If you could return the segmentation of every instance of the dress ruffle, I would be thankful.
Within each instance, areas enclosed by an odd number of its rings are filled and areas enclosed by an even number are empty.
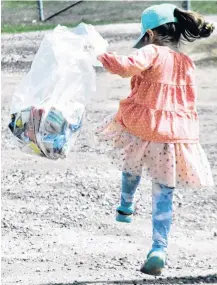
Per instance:
[[[105,142],[110,149],[109,152],[120,170],[136,175],[143,175],[147,179],[151,179],[153,182],[162,184],[169,187],[182,188],[196,188],[213,186],[213,179],[209,163],[206,154],[199,143],[161,143],[145,141],[131,134],[121,125],[116,121],[114,116],[113,116],[106,119],[96,130],[96,134],[99,142]]]
[[[136,98],[132,97],[121,101],[120,106],[116,119],[132,134],[144,140],[151,141],[159,142],[176,143],[193,143],[198,142],[199,132],[199,124],[197,112],[194,110],[183,111],[181,110],[174,111],[158,109],[154,108],[146,107]]]

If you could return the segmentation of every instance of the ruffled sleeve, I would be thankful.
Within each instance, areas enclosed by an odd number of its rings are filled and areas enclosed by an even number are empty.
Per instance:
[[[157,58],[158,54],[157,48],[153,45],[148,45],[130,56],[124,56],[118,55],[115,53],[111,53],[111,52],[98,56],[98,59],[103,65],[110,73],[119,75],[122,77],[131,77],[135,75],[138,75],[145,70],[149,68],[153,65],[156,58]]]

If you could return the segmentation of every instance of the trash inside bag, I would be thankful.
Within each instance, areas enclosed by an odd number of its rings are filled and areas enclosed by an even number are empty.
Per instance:
[[[30,71],[23,79],[16,89],[12,99],[11,112],[11,120],[9,124],[9,128],[18,146],[25,152],[43,156],[52,159],[65,158],[75,143],[78,135],[81,129],[85,114],[85,106],[89,102],[96,91],[96,74],[93,66],[99,66],[97,59],[97,54],[105,52],[108,44],[96,31],[93,27],[82,23],[71,32],[65,27],[59,26],[52,32],[45,36],[33,61]],[[92,47],[87,50],[87,46]]]

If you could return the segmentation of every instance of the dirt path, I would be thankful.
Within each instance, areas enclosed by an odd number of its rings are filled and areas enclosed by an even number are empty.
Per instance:
[[[35,54],[37,51],[44,35],[51,31],[43,31],[41,32],[33,32],[17,34],[2,34],[1,38],[2,56],[1,60],[2,64],[2,69],[13,72],[27,71],[30,67]],[[96,26],[97,31],[105,38],[108,40],[110,50],[113,50],[127,54],[133,51],[131,48],[135,40],[138,38],[140,29],[140,24],[134,23],[127,24],[115,24]],[[189,44],[185,44],[182,49],[184,51],[193,56],[193,60],[200,60],[204,62],[208,58],[213,58],[217,59],[217,29],[216,27],[211,38],[202,40]],[[207,21],[214,23],[217,28],[217,15],[206,17]]]
[[[9,73],[5,71],[2,75],[2,234],[2,279],[4,285],[15,284],[29,285],[82,284],[217,284],[217,208],[217,194],[215,189],[194,191],[177,191],[175,195],[175,211],[174,224],[170,241],[168,266],[162,279],[155,279],[141,274],[138,270],[150,246],[151,240],[151,204],[150,185],[143,181],[137,195],[137,211],[133,225],[126,225],[118,224],[114,221],[116,205],[118,201],[120,184],[120,173],[110,164],[108,159],[95,144],[91,134],[91,129],[107,115],[116,110],[119,99],[125,97],[128,93],[129,82],[103,72],[97,74],[98,89],[97,94],[88,108],[88,119],[78,143],[77,152],[72,152],[66,160],[55,162],[40,158],[28,156],[13,148],[9,140],[9,136],[6,128],[9,118],[9,106],[14,87],[22,77],[21,73]],[[215,182],[217,182],[217,145],[216,141],[217,133],[216,123],[217,119],[216,72],[217,62],[198,66],[197,74],[199,87],[198,109],[201,121],[201,142],[209,158],[213,171]],[[116,44],[118,51],[128,52],[125,41]]]

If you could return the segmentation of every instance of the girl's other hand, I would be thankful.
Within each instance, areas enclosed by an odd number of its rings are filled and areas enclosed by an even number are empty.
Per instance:
[[[98,61],[102,63],[100,64],[102,64],[104,68],[108,69],[109,64],[108,63],[106,60],[105,55],[106,54],[100,54],[102,55],[98,55],[97,58]]]
[[[97,57],[97,61],[98,59],[101,63],[102,61],[102,56],[104,55],[98,55]]]
[[[109,57],[110,54],[112,57],[113,53],[111,52],[106,52],[108,53],[104,53],[97,56],[97,59],[101,62],[103,62],[105,57],[106,54],[106,57]]]

